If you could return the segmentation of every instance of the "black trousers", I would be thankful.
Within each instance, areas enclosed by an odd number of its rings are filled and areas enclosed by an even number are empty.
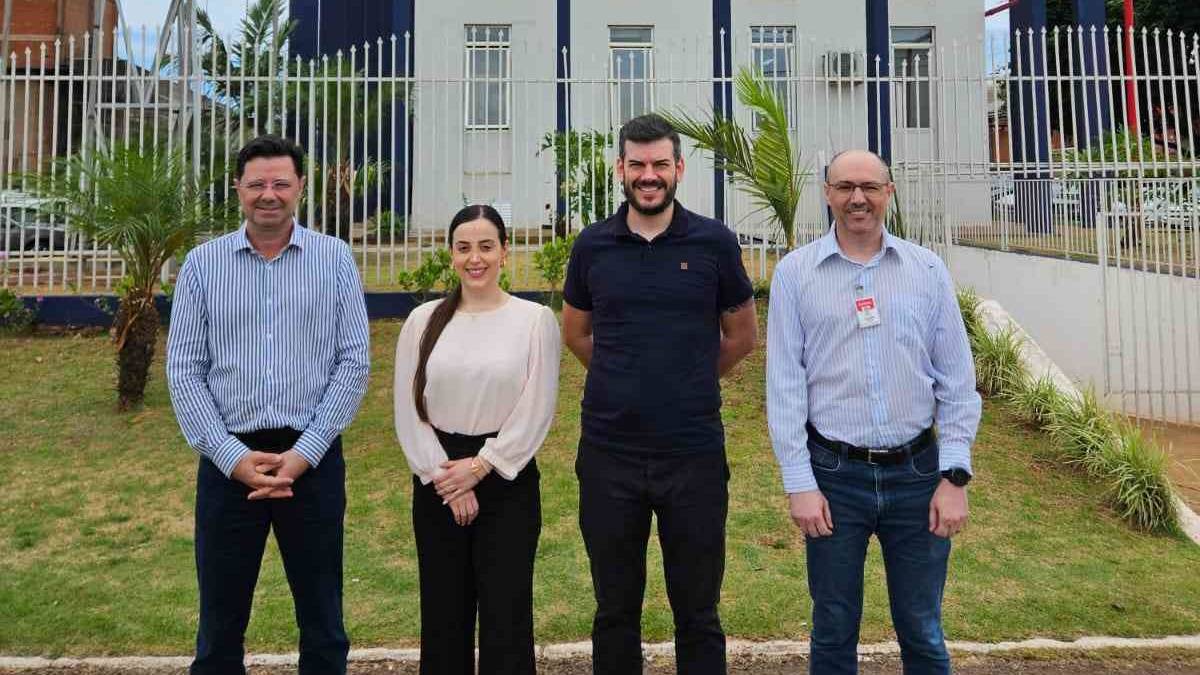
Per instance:
[[[657,517],[668,597],[674,617],[677,673],[690,675],[726,672],[725,641],[717,609],[725,562],[725,527],[728,504],[728,468],[723,450],[667,456],[606,450],[580,445],[576,466],[580,489],[580,525],[590,562],[597,607],[593,625],[593,672],[599,675],[633,675],[642,673],[641,617],[646,577],[646,555],[652,513]]]
[[[300,634],[299,674],[345,674],[349,642],[343,625],[342,602],[343,525],[345,508],[345,469],[340,436],[332,444],[317,467],[310,468],[293,485],[292,498],[247,501],[248,487],[223,475],[208,459],[200,459],[197,482],[195,536],[200,603],[196,656],[189,671],[194,675],[244,675],[244,637],[268,531],[275,533],[294,603]],[[251,449],[269,452],[284,452],[292,447],[301,434],[293,429],[275,429],[237,435]]]
[[[533,625],[533,565],[541,528],[540,479],[536,462],[532,460],[512,482],[492,472],[475,487],[480,510],[474,522],[466,527],[455,524],[451,510],[438,496],[432,483],[423,486],[414,475],[412,518],[419,562],[421,624],[421,675],[469,675],[474,673],[476,613],[479,621],[479,675],[523,675],[535,672]],[[489,436],[466,436],[438,431],[439,439],[451,460],[474,456]]]

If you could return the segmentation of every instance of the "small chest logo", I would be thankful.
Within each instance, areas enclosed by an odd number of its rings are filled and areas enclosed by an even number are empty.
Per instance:
[[[684,261],[683,261],[681,262],[680,263],[680,269],[683,270],[688,270],[688,262]]]

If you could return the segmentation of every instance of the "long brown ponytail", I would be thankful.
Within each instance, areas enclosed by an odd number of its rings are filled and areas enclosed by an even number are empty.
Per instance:
[[[439,338],[461,304],[462,295],[461,283],[454,287],[442,302],[434,309],[424,330],[419,344],[418,359],[413,379],[413,398],[419,418],[425,423],[429,423],[424,393],[427,382],[427,362]],[[448,229],[447,240],[452,247],[454,231],[462,224],[481,219],[488,220],[496,227],[501,245],[507,245],[507,233],[503,219],[497,211],[489,205],[477,204],[463,207],[452,219]]]

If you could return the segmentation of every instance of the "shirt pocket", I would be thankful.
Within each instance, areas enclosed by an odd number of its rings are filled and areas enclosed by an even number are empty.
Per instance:
[[[896,342],[903,347],[910,350],[916,355],[927,357],[929,349],[928,336],[932,333],[934,317],[931,300],[917,296],[903,296],[895,299],[896,308],[892,315],[894,323],[893,329]]]

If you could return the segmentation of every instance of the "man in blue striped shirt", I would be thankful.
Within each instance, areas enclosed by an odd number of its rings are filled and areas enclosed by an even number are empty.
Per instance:
[[[951,672],[941,625],[941,603],[952,536],[964,526],[967,516],[966,484],[971,478],[970,451],[981,413],[970,349],[947,268],[933,252],[888,234],[882,225],[894,188],[887,165],[875,154],[860,150],[841,153],[829,164],[825,194],[836,223],[824,237],[789,254],[777,265],[771,287],[768,328],[767,403],[770,430],[793,520],[804,531],[813,617],[810,672],[825,675],[857,672],[856,650],[862,611],[864,559],[871,534],[879,538],[885,563],[891,608],[907,675]]]
[[[200,619],[192,675],[244,673],[244,636],[268,531],[274,530],[294,600],[300,632],[300,674],[345,673],[349,644],[342,621],[342,552],[345,493],[341,433],[354,416],[366,391],[369,370],[368,325],[362,288],[351,252],[343,241],[302,228],[293,217],[304,186],[304,151],[289,140],[265,135],[250,142],[238,153],[235,184],[245,220],[242,228],[197,247],[188,256],[178,275],[167,348],[167,372],[173,404],[186,441],[200,454],[196,501],[196,553],[200,598]]]

